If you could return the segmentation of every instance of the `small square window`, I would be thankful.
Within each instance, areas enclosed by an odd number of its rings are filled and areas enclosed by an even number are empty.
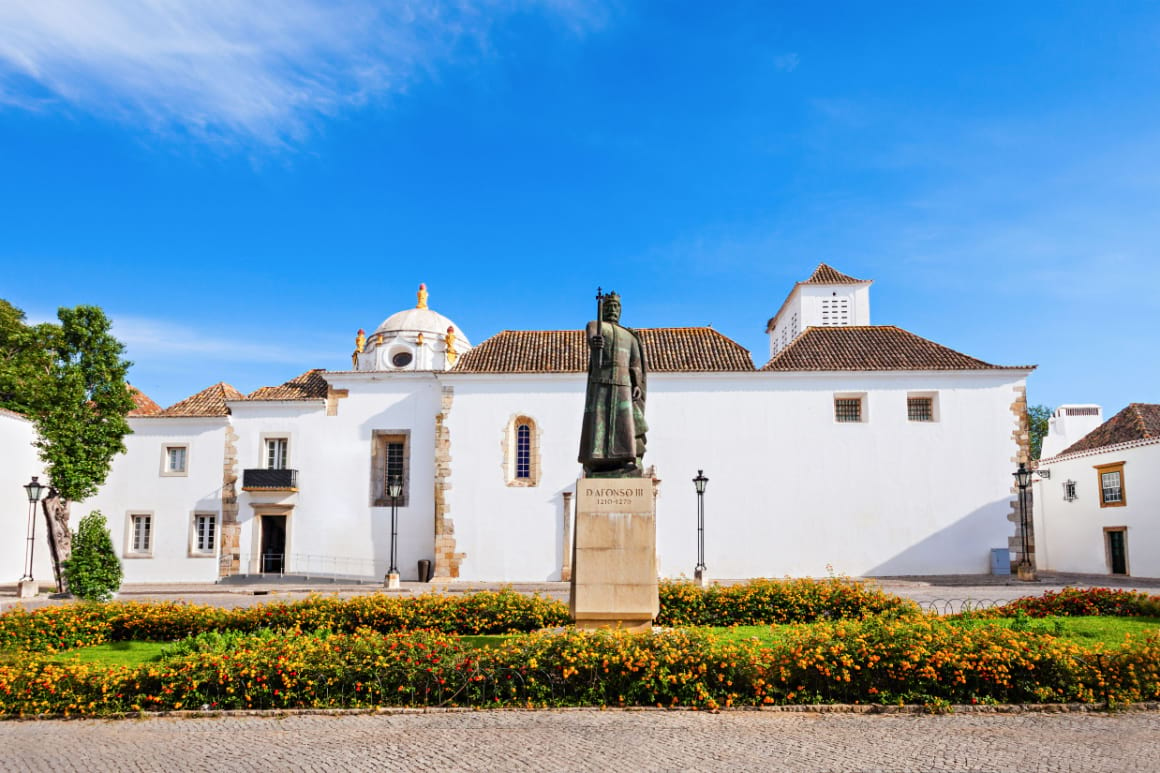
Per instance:
[[[933,399],[929,397],[908,397],[907,403],[908,413],[908,420],[914,422],[930,422],[934,420],[933,407]]]
[[[161,472],[163,476],[184,476],[188,474],[189,451],[187,444],[168,444],[163,446]]]
[[[129,515],[126,556],[149,556],[152,551],[152,514],[144,513],[134,513]]]
[[[862,397],[835,397],[834,401],[835,417],[835,421],[842,423],[850,422],[854,423],[863,422]]]

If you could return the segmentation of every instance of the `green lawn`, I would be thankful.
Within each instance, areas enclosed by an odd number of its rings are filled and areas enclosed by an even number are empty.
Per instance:
[[[91,646],[68,651],[57,654],[52,660],[62,663],[70,662],[91,663],[98,663],[106,665],[138,665],[159,660],[163,648],[172,643],[168,642],[136,641],[120,641]]]

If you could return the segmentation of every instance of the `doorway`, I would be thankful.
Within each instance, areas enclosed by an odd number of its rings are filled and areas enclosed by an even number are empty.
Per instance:
[[[1110,573],[1114,575],[1128,575],[1126,540],[1126,528],[1122,527],[1104,528],[1107,559]]]
[[[262,574],[283,574],[285,570],[286,528],[287,515],[260,515],[261,536],[260,541],[260,570]]]

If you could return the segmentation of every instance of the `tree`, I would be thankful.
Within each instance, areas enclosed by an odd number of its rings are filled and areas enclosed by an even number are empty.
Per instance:
[[[72,554],[61,563],[70,593],[86,601],[106,601],[120,588],[123,575],[122,567],[116,553],[105,519],[100,511],[94,510],[81,520],[77,530],[72,536]]]
[[[71,537],[69,526],[70,503],[92,496],[106,480],[113,456],[124,451],[123,437],[131,431],[125,416],[135,406],[126,379],[130,363],[122,358],[124,348],[110,333],[110,322],[99,307],[85,306],[58,309],[59,324],[25,325],[23,312],[0,300],[0,406],[21,412],[33,420],[38,434],[37,447],[51,483],[43,504],[58,590],[65,588],[61,567],[70,555]]]
[[[1038,460],[1041,454],[1043,441],[1048,433],[1051,411],[1047,406],[1040,404],[1028,407],[1028,412],[1030,443],[1030,455],[1032,460]]]

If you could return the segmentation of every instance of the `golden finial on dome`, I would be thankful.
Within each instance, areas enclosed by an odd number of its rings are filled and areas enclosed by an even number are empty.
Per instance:
[[[428,309],[427,302],[428,292],[425,283],[421,283],[417,295],[417,309]]]
[[[444,340],[446,348],[446,357],[449,366],[454,366],[458,356],[458,354],[455,348],[456,338],[453,327],[449,325]]]

